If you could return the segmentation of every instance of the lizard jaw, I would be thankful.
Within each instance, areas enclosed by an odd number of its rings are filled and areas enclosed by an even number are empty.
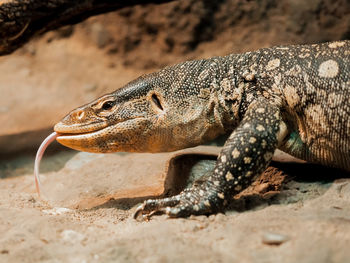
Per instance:
[[[102,135],[106,133],[105,128],[94,131],[83,133],[64,133],[56,132],[58,133],[58,137],[56,139],[59,143],[65,146],[79,151],[90,152],[96,153],[107,152],[106,150],[103,150],[102,146],[97,145],[96,143],[96,139],[101,137]]]
[[[139,118],[130,119],[126,121],[113,124],[109,124],[105,126],[101,126],[102,128],[87,132],[82,132],[78,133],[75,129],[74,133],[68,132],[63,132],[58,128],[61,126],[55,126],[55,130],[59,136],[56,139],[59,143],[67,147],[80,151],[96,153],[107,153],[125,151],[139,151],[135,148],[139,148],[143,145],[131,139],[139,136],[134,131],[143,132],[143,126],[138,123],[142,123],[146,118]],[[139,127],[139,129],[131,128],[129,127]]]
[[[104,130],[108,127],[108,124],[104,122],[95,123],[82,126],[83,125],[68,125],[62,122],[58,122],[54,127],[54,130],[58,135],[56,139],[59,143],[67,147],[77,150],[81,151],[96,152],[102,152],[98,149],[94,149],[97,147],[93,147],[93,143],[98,137],[102,135]]]

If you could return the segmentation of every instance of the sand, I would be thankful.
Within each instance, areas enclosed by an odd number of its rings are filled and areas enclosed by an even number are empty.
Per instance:
[[[251,187],[233,201],[230,208],[223,214],[192,217],[185,219],[169,219],[165,215],[152,217],[149,222],[137,222],[132,216],[138,204],[151,196],[158,196],[177,188],[178,184],[169,185],[169,176],[166,174],[169,160],[175,155],[171,153],[159,154],[111,154],[103,155],[66,151],[44,157],[41,169],[41,176],[44,198],[40,200],[35,192],[32,169],[34,161],[29,157],[16,158],[1,164],[1,172],[7,176],[0,181],[0,262],[348,262],[350,255],[348,247],[350,240],[350,182],[349,175],[340,171],[306,164],[274,162],[265,174]],[[214,152],[218,150],[214,147],[202,148],[186,150],[192,152]],[[168,180],[167,191],[165,186]]]

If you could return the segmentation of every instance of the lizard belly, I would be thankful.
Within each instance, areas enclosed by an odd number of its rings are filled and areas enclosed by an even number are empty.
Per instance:
[[[343,140],[341,145],[338,141],[329,140],[329,138],[336,137],[336,135],[331,133],[327,136],[319,135],[313,130],[300,133],[301,132],[297,130],[293,130],[286,139],[284,144],[280,146],[280,149],[290,154],[295,157],[308,161],[308,162],[320,164],[338,168],[343,169],[350,171],[350,143],[348,140],[347,142]]]

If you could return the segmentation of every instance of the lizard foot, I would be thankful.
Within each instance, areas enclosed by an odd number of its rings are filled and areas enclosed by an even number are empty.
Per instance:
[[[155,199],[147,200],[141,205],[137,209],[134,215],[134,219],[148,220],[155,214],[166,214],[170,217],[174,218],[179,217],[186,217],[192,215],[201,215],[208,214],[220,211],[226,203],[223,194],[217,194],[217,191],[212,189],[211,190],[207,189],[204,190],[196,188],[195,189],[186,189],[181,193],[175,196],[167,198],[161,199]]]

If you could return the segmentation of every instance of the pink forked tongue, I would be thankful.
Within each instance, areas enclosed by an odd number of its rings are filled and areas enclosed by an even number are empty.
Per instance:
[[[53,132],[43,141],[38,150],[36,155],[34,169],[35,182],[36,190],[40,198],[40,189],[41,185],[39,175],[39,168],[40,162],[45,151],[49,144],[53,142],[58,136],[59,135],[55,132]]]

